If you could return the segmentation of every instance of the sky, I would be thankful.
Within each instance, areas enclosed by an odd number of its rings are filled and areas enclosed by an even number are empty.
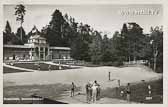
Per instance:
[[[144,33],[149,33],[151,25],[152,26],[159,26],[163,25],[163,10],[162,5],[154,4],[148,4],[144,5],[140,4],[132,5],[134,4],[128,5],[116,5],[108,4],[110,5],[105,4],[107,5],[25,5],[26,13],[24,17],[24,21],[23,26],[27,34],[32,29],[35,24],[40,31],[44,26],[48,25],[51,19],[51,16],[55,9],[59,9],[62,12],[63,16],[66,12],[69,16],[72,16],[76,21],[80,23],[81,22],[85,24],[88,24],[93,28],[106,34],[111,38],[115,31],[120,31],[123,25],[123,23],[131,22],[135,22],[140,25],[143,29]],[[3,9],[4,17],[4,27],[5,25],[7,20],[8,20],[11,26],[13,32],[16,32],[18,27],[20,26],[20,23],[16,21],[16,16],[14,15],[15,9],[15,5],[4,5]]]

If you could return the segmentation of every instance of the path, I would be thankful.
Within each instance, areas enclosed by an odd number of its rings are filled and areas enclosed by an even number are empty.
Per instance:
[[[78,68],[83,66],[70,65],[62,64],[61,64],[61,67],[62,66],[74,68]],[[50,61],[51,62],[43,62],[43,63],[52,65],[56,65],[59,66],[60,64],[57,64]]]
[[[8,65],[4,63],[3,62],[3,66],[6,67],[14,69],[22,70],[31,72],[35,72],[39,70],[35,70],[23,68],[14,66]]]
[[[75,96],[71,97],[70,96],[70,92],[68,92],[64,94],[63,95],[60,100],[56,100],[58,101],[70,104],[88,104],[86,101],[86,95],[82,93],[83,94],[76,94]],[[113,98],[109,98],[105,97],[103,98],[99,99],[101,100],[95,101],[97,102],[93,104],[128,104],[128,103],[126,100],[122,100]],[[134,104],[137,102],[130,102],[129,104],[132,103],[130,104]],[[94,103],[90,103],[92,104]]]

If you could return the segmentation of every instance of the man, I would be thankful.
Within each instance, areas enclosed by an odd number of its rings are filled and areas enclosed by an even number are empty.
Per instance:
[[[40,69],[40,63],[38,63],[38,69],[40,72],[41,67]]]
[[[100,98],[100,86],[95,79],[95,83],[97,87],[96,100],[99,100]]]
[[[92,91],[90,82],[89,81],[86,85],[86,97],[87,103],[90,103],[92,94],[91,95]]]
[[[51,71],[51,65],[49,63],[48,70]]]
[[[118,79],[118,87],[120,87],[120,79]]]
[[[71,97],[73,97],[74,96],[75,86],[73,82],[72,81],[71,90]]]
[[[92,89],[92,97],[93,103],[95,103],[97,99],[97,89],[98,87],[96,83],[97,83],[96,80],[93,84]]]
[[[130,83],[128,83],[126,89],[126,98],[129,103],[130,101],[130,93],[131,95]]]

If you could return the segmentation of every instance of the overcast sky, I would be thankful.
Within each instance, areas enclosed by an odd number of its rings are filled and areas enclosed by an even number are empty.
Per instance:
[[[23,26],[27,34],[31,30],[35,24],[40,31],[42,27],[43,27],[48,24],[51,19],[51,14],[56,10],[54,9],[58,9],[62,12],[63,16],[66,13],[70,16],[74,17],[77,22],[81,22],[85,24],[88,24],[93,28],[99,31],[106,32],[109,34],[109,38],[116,31],[120,31],[124,22],[135,22],[139,24],[143,29],[144,27],[144,33],[149,33],[150,27],[153,26],[159,26],[163,25],[162,22],[163,21],[162,17],[163,13],[162,6],[160,5],[156,5],[152,4],[154,5],[25,5],[26,13],[24,20]],[[15,5],[4,5],[4,24],[5,26],[7,20],[9,21],[13,32],[17,32],[16,31],[19,26],[19,22],[16,22],[16,16],[14,15],[15,9],[14,11]],[[133,12],[137,12],[137,11],[142,13],[138,14],[134,14]],[[153,11],[158,13],[149,13],[149,11]],[[121,14],[124,12],[129,12],[129,14]]]

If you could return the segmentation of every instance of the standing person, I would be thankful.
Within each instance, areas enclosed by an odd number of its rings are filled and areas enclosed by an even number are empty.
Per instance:
[[[99,100],[100,98],[100,83],[99,85],[95,79],[95,83],[97,87],[96,100]]]
[[[109,82],[111,79],[110,78],[111,74],[110,73],[111,73],[110,71],[108,76],[109,76]]]
[[[71,88],[71,97],[75,96],[74,95],[75,87],[75,85],[72,81]]]
[[[118,87],[120,87],[120,79],[118,79]]]
[[[48,70],[51,71],[51,65],[49,63]]]
[[[92,88],[92,99],[93,103],[95,103],[97,98],[96,99],[97,95],[97,89],[98,87],[94,81]]]
[[[40,63],[38,63],[38,70],[40,70]]]
[[[91,88],[91,84],[88,82],[85,87],[86,89],[86,99],[87,103],[90,103],[91,99],[91,95],[92,91]]]
[[[89,95],[89,104],[92,99],[92,82],[90,80],[88,89]]]
[[[130,83],[128,83],[126,89],[126,98],[129,103],[130,101],[130,93],[131,95]]]

